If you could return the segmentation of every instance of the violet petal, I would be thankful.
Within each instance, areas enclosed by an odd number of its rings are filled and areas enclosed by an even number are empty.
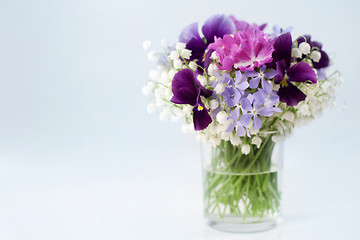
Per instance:
[[[252,116],[252,114],[246,113],[242,115],[241,115],[240,119],[240,123],[244,126],[246,126],[250,123]]]
[[[261,128],[262,124],[261,120],[259,119],[257,115],[254,115],[254,119],[253,124],[254,129],[256,130]]]
[[[289,69],[287,70],[287,74],[289,78],[290,81],[299,82],[305,82],[309,80],[313,83],[317,83],[317,79],[316,74],[312,68],[311,69],[310,65],[304,62],[298,62]]]
[[[280,89],[278,91],[278,95],[281,102],[285,102],[288,106],[295,106],[301,101],[305,100],[306,96],[304,93],[291,83],[288,80],[288,85],[285,87],[280,87]]]
[[[212,119],[208,112],[208,110],[201,104],[197,104],[193,109],[193,116],[194,128],[197,132],[198,131],[205,129],[212,121]],[[199,106],[201,106],[202,110],[199,110]]]
[[[235,30],[235,25],[233,21],[227,16],[222,14],[218,14],[213,16],[206,20],[206,21],[202,28],[202,31],[207,41],[207,44],[214,42],[214,36],[222,38],[225,34],[230,34],[234,32]]]
[[[171,102],[178,104],[189,104],[193,106],[195,106],[197,102],[197,99],[200,93],[200,89],[197,88],[196,84],[195,77],[192,71],[188,69],[183,69],[181,70],[175,74],[172,83],[172,91],[174,95],[171,100]]]
[[[289,32],[279,36],[275,41],[274,46],[275,50],[272,55],[272,56],[274,60],[273,62],[277,62],[281,60],[285,60],[286,66],[288,69],[290,66],[291,55],[292,43],[292,38],[290,33]]]

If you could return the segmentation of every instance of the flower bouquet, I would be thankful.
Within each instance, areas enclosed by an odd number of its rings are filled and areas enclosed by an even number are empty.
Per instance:
[[[153,94],[152,102],[148,106],[148,112],[161,109],[160,118],[171,116],[172,120],[184,119],[183,132],[195,132],[198,139],[205,143],[203,167],[204,173],[204,212],[211,225],[220,229],[231,231],[255,231],[268,229],[274,226],[280,211],[281,190],[280,185],[281,155],[279,142],[291,133],[294,128],[313,118],[334,103],[336,86],[341,80],[338,72],[328,73],[330,61],[320,42],[313,41],[310,35],[302,35],[294,39],[290,32],[291,28],[283,29],[275,26],[270,34],[265,32],[266,24],[260,25],[240,21],[233,16],[215,15],[205,21],[201,29],[203,36],[198,32],[198,24],[194,23],[184,28],[179,36],[179,42],[173,45],[164,44],[164,51],[160,53],[150,52],[148,56],[157,62],[157,67],[150,72],[150,80],[143,89],[144,94]],[[148,46],[150,42],[144,42],[144,47]]]

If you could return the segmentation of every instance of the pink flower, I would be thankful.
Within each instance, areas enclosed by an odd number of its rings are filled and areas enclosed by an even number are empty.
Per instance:
[[[250,28],[240,32],[235,32],[234,36],[226,35],[222,38],[215,38],[215,42],[209,45],[208,49],[216,51],[217,56],[219,57],[220,63],[218,66],[220,70],[226,70],[231,71],[233,67],[242,71],[249,70],[254,70],[255,67],[260,67],[267,63],[272,62],[272,53],[274,52],[273,41],[269,37],[269,36],[257,28]]]

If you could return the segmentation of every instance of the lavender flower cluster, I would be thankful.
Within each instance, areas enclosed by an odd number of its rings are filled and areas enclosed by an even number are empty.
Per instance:
[[[326,73],[330,63],[329,56],[323,49],[321,43],[312,40],[310,35],[304,35],[293,40],[289,28],[284,30],[275,26],[272,33],[265,33],[266,24],[259,25],[237,20],[234,16],[214,15],[208,19],[202,27],[202,36],[200,36],[197,22],[184,28],[179,37],[179,42],[174,45],[165,45],[163,53],[150,52],[148,57],[157,62],[157,68],[150,72],[150,80],[143,89],[144,94],[153,93],[154,98],[148,107],[149,112],[161,107],[160,117],[165,118],[171,114],[173,120],[185,118],[184,132],[190,131],[198,133],[198,138],[209,142],[215,146],[219,144],[221,140],[230,141],[234,145],[241,146],[242,151],[247,154],[250,148],[249,144],[260,146],[262,136],[267,133],[275,133],[272,140],[276,141],[289,134],[294,127],[305,121],[313,118],[335,102],[335,88],[341,80],[340,75],[336,72],[330,75]],[[144,48],[148,47],[149,43],[145,41]]]

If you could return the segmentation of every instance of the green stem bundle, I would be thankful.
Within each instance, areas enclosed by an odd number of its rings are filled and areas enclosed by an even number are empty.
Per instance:
[[[275,144],[270,135],[263,138],[260,148],[252,147],[248,155],[243,154],[240,147],[232,145],[230,141],[222,141],[220,145],[212,149],[211,162],[209,166],[205,169],[204,182],[204,194],[205,214],[208,216],[214,216],[222,218],[229,216],[242,217],[243,222],[247,220],[247,217],[258,218],[262,218],[279,212],[280,204],[280,192],[278,186],[278,175],[277,171],[272,171],[272,155]]]

